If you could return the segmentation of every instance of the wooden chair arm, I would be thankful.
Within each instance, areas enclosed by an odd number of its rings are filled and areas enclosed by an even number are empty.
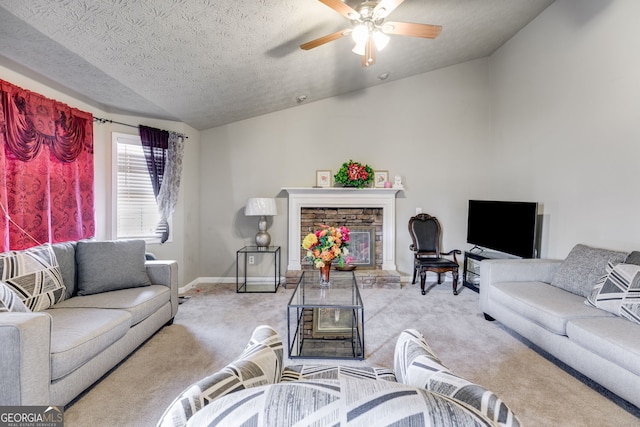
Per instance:
[[[456,263],[458,262],[457,259],[456,255],[458,255],[462,254],[462,251],[460,250],[455,249],[445,253],[444,252],[440,254],[443,255],[448,256],[453,255],[453,258]]]

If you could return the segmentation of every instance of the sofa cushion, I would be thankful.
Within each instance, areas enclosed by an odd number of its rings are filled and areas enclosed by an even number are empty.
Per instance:
[[[66,290],[64,299],[70,298],[76,294],[77,290],[76,260],[75,253],[77,242],[64,242],[58,243],[52,245],[62,276]]]
[[[589,317],[612,317],[610,313],[585,305],[584,298],[564,290],[542,282],[504,282],[495,284],[490,290],[492,298],[499,303],[529,320],[556,334],[566,335],[566,324],[570,319]]]
[[[4,283],[5,282],[0,281],[0,312],[28,312],[30,311],[24,304],[13,290],[13,289]]]
[[[7,252],[0,254],[0,280],[4,281],[19,297],[31,311],[42,311],[64,298],[65,288],[57,260],[50,244],[46,244],[24,250]]]
[[[570,252],[567,257],[560,266],[552,279],[551,284],[557,287],[568,291],[574,294],[587,297],[600,278],[606,275],[605,269],[608,262],[617,263],[622,262],[627,256],[627,252],[622,252],[590,247],[582,244],[577,244]]]
[[[341,376],[339,380],[308,380],[275,384],[234,392],[214,401],[194,415],[189,425],[207,426],[218,425],[281,427],[286,426],[360,426],[364,427],[379,426],[428,426],[437,427],[466,426],[470,427],[495,425],[473,408],[443,395],[420,388],[388,381],[378,381]]]
[[[256,328],[243,352],[238,358],[219,371],[191,385],[178,396],[165,411],[157,425],[161,427],[171,427],[184,426],[191,417],[211,402],[231,393],[235,394],[236,392],[278,382],[281,377],[283,353],[282,341],[277,332],[269,326],[263,325]]]
[[[640,338],[640,326],[621,317],[609,317],[605,318],[594,318],[576,319],[569,322],[567,326],[567,333],[570,339],[577,344],[622,367],[637,375],[640,375]]]
[[[640,265],[620,263],[614,266],[610,264],[607,268],[608,275],[597,283],[585,302],[590,305],[609,312],[626,318],[636,323],[640,323]]]
[[[135,325],[144,320],[155,312],[170,300],[170,288],[160,285],[152,285],[147,287],[125,289],[86,296],[77,296],[64,301],[51,307],[52,309],[67,308],[95,308],[120,309],[128,311],[132,315],[131,324]]]
[[[340,366],[316,364],[310,364],[306,365],[294,365],[286,366],[282,373],[281,382],[292,381],[322,379],[333,379],[337,380],[341,376],[349,376],[355,378],[392,381],[395,382],[396,378],[392,369],[380,367],[356,366]]]
[[[127,241],[79,241],[76,250],[76,254],[78,277],[78,295],[88,295],[122,289],[146,286],[151,284],[145,268],[145,251],[146,245],[143,240],[131,240]]]
[[[90,309],[79,308],[47,310],[52,319],[51,342],[51,380],[54,381],[67,375],[75,370],[100,353],[127,333],[131,326],[131,315],[124,310]]]

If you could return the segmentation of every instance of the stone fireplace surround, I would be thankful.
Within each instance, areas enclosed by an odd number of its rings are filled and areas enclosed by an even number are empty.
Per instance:
[[[377,284],[384,286],[399,286],[400,276],[396,269],[395,254],[395,211],[396,193],[401,189],[387,188],[365,188],[361,189],[336,187],[322,188],[298,187],[294,188],[281,188],[289,194],[288,211],[288,239],[287,284],[293,284],[302,272],[301,251],[295,249],[300,247],[302,238],[300,228],[302,208],[323,208],[327,207],[346,208],[381,208],[383,220],[382,227],[382,262],[381,269],[356,271],[359,282],[365,287],[373,286]]]

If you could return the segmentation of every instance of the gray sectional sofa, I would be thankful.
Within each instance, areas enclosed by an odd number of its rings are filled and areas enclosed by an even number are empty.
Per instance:
[[[517,259],[483,260],[480,266],[480,308],[488,320],[495,319],[568,365],[640,408],[640,285],[640,254],[621,252],[576,245],[565,260]]]
[[[178,296],[177,263],[173,261],[147,261],[145,257],[145,241],[82,241],[39,246],[31,249],[0,254],[0,385],[0,405],[66,405],[108,372],[162,327],[171,323],[178,310]]]

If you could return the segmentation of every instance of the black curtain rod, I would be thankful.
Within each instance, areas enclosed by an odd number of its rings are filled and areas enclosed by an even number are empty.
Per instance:
[[[111,120],[109,119],[101,118],[97,117],[93,117],[94,122],[98,122],[102,124],[107,123],[118,124],[134,128],[139,129],[139,126],[129,124]],[[185,139],[188,139],[188,136],[181,134]]]

